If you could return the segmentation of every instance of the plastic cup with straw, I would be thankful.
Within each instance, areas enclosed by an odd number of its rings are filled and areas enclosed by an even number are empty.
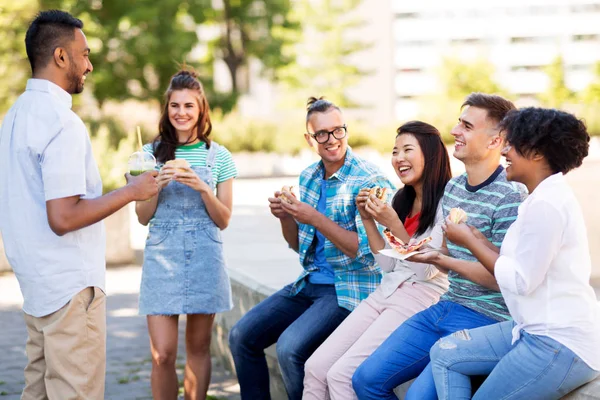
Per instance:
[[[154,170],[157,164],[154,156],[150,153],[143,151],[143,145],[141,137],[141,130],[139,126],[137,126],[137,135],[139,147],[139,151],[134,152],[129,158],[128,162],[129,172],[132,176],[137,176],[145,172]]]

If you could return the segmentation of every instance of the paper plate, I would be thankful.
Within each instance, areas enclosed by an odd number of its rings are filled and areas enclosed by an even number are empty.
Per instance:
[[[380,254],[390,257],[402,260],[404,260],[416,254],[418,254],[422,252],[420,251],[416,251],[410,252],[406,254],[401,254],[395,250],[393,249],[384,249],[379,251],[379,255]]]

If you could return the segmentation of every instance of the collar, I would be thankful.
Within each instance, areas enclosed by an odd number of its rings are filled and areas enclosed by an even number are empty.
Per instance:
[[[502,165],[499,165],[493,173],[483,182],[478,185],[473,186],[468,183],[468,180],[466,180],[465,185],[466,190],[473,193],[487,186],[493,182],[504,169]]]
[[[561,184],[565,182],[565,179],[563,173],[559,172],[548,177],[541,182],[539,184],[535,190],[534,190],[533,194],[538,193],[544,192],[547,188],[549,188],[558,183]]]
[[[329,179],[333,179],[334,178],[342,182],[346,181],[350,172],[355,159],[356,158],[348,145],[345,156],[344,163],[340,169],[333,174]],[[315,170],[314,175],[323,178],[325,175],[325,168],[323,162],[319,161]]]
[[[72,96],[59,86],[52,82],[48,80],[42,79],[34,79],[32,78],[27,81],[26,91],[36,91],[49,93],[57,98],[59,101],[70,109],[71,109],[72,105]]]

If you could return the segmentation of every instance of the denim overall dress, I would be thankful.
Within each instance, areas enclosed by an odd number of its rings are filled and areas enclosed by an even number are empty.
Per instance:
[[[231,287],[224,261],[221,232],[209,215],[200,193],[185,185],[172,180],[159,194],[157,209],[151,221],[145,249],[140,293],[139,310],[141,315],[209,314],[223,312],[232,309]],[[213,141],[208,151],[206,167],[192,167],[195,173],[213,189],[212,170],[220,146]]]

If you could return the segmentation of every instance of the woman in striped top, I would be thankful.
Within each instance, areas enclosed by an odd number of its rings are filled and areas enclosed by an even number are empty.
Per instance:
[[[158,176],[159,194],[149,201],[136,203],[136,211],[140,223],[150,226],[145,250],[140,295],[140,314],[147,316],[153,362],[151,380],[154,399],[177,399],[178,384],[175,366],[177,351],[179,314],[187,314],[186,341],[187,359],[184,378],[185,398],[205,399],[210,380],[211,360],[209,351],[214,314],[232,309],[231,289],[223,258],[221,230],[226,228],[231,217],[233,179],[237,173],[230,152],[209,138],[212,128],[209,115],[209,106],[202,87],[195,74],[189,71],[181,71],[174,75],[166,94],[166,101],[159,124],[159,134],[152,144],[144,147],[146,151],[153,153],[162,167]],[[186,160],[176,166],[166,162],[171,160]]]

